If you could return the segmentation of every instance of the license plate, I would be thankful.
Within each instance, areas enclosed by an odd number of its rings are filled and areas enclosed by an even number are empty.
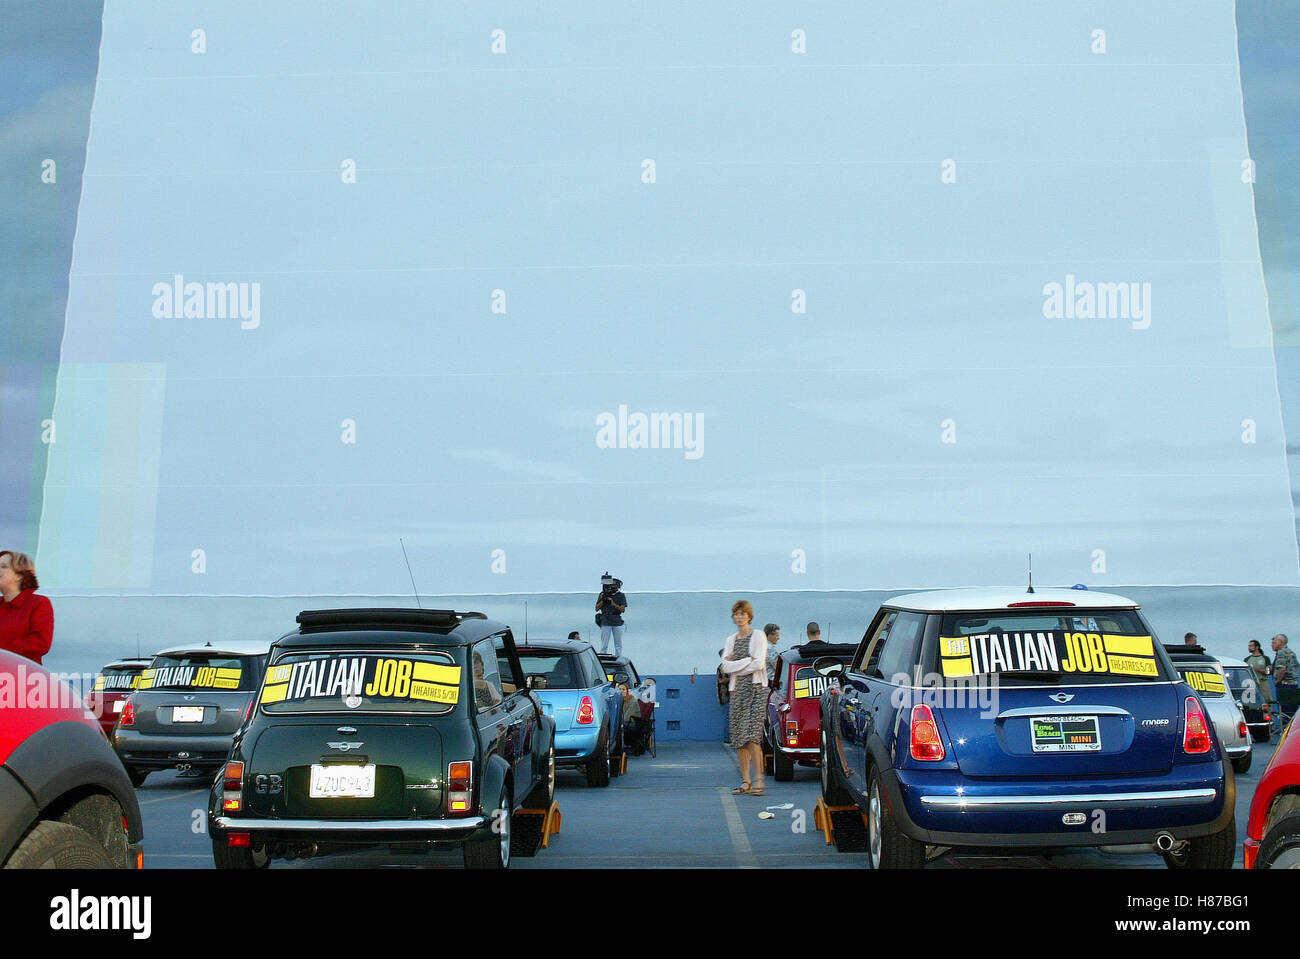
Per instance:
[[[375,794],[375,764],[361,766],[357,765],[313,765],[311,769],[309,795],[312,798],[373,798]]]
[[[118,700],[113,703],[112,710],[115,713],[121,712],[124,704],[124,700]]]
[[[1057,715],[1030,718],[1033,752],[1099,751],[1101,747],[1097,716],[1079,716]]]
[[[172,710],[172,723],[201,723],[204,718],[204,707],[176,706]]]

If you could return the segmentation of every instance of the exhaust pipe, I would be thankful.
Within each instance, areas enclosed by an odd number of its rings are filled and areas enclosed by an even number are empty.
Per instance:
[[[1156,849],[1162,852],[1168,852],[1173,849],[1176,841],[1173,835],[1168,832],[1162,832],[1156,836],[1155,845]]]

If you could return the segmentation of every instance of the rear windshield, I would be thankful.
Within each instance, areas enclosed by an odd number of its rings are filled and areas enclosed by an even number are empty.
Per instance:
[[[1223,676],[1213,666],[1188,666],[1178,665],[1177,668],[1184,681],[1203,697],[1218,698],[1224,697],[1227,693]]]
[[[413,712],[439,714],[452,712],[460,699],[462,667],[448,654],[436,652],[363,652],[334,650],[293,652],[280,658],[267,671],[259,699],[263,711],[270,714],[333,712]]]
[[[792,688],[793,692],[793,698],[798,699],[818,698],[829,686],[831,681],[827,678],[817,674],[811,665],[797,667]]]
[[[1245,667],[1225,666],[1224,670],[1231,689],[1236,696],[1241,696],[1244,690],[1252,683],[1251,668]]]
[[[94,691],[115,692],[126,692],[136,688],[138,679],[144,668],[143,666],[128,668],[106,668],[96,675],[94,686]]]
[[[537,688],[558,689],[577,689],[586,688],[587,683],[577,656],[569,654],[520,652],[519,656],[524,674],[539,674],[545,677],[545,686]]]
[[[1171,680],[1156,653],[1154,636],[1135,610],[1094,610],[1052,613],[1035,610],[1019,612],[945,614],[940,628],[939,665],[942,676],[952,679],[986,676],[1035,682],[1058,680],[1073,683],[1103,683]]]
[[[150,689],[209,689],[217,691],[244,691],[255,689],[256,671],[253,657],[239,657],[195,654],[177,656],[158,656],[140,675],[137,688],[141,690]]]

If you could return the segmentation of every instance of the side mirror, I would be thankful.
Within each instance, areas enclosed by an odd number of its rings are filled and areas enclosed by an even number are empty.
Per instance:
[[[813,669],[818,675],[828,679],[842,679],[847,668],[845,664],[835,657],[826,656],[817,658],[813,663]]]
[[[629,674],[625,671],[618,671],[613,674],[612,680],[615,685],[622,684],[626,684],[630,682]]]
[[[526,674],[526,687],[530,690],[538,690],[547,688],[547,682],[545,674]]]

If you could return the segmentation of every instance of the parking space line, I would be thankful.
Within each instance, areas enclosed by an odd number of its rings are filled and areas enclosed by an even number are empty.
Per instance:
[[[754,856],[733,796],[729,788],[725,786],[717,787],[723,807],[724,813],[734,852],[739,862],[740,868],[758,868],[758,862]]]
[[[177,799],[204,793],[208,791],[204,789],[194,789],[170,795],[139,801],[141,806]]]

